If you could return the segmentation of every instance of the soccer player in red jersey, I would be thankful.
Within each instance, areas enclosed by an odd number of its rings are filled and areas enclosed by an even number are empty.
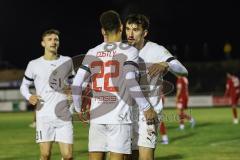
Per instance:
[[[167,129],[164,122],[163,121],[162,119],[160,122],[159,133],[161,134],[161,138],[162,138],[161,144],[167,144],[170,142],[168,140]],[[163,106],[164,108],[165,97],[163,94],[162,97]]]
[[[177,107],[180,123],[180,129],[183,130],[185,128],[184,123],[184,119],[186,119],[191,122],[191,127],[193,128],[195,124],[195,122],[194,118],[187,114],[185,111],[188,107],[188,101],[189,97],[188,88],[188,81],[187,77],[182,76],[178,76],[177,78],[176,87],[177,91],[176,95]]]
[[[233,122],[234,124],[238,124],[239,120],[238,122],[237,110],[237,106],[240,92],[240,87],[239,78],[236,76],[230,73],[227,73],[227,77],[226,86],[225,96],[230,97],[232,109],[233,115]]]

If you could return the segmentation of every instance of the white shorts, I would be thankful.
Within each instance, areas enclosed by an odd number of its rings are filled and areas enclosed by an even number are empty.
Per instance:
[[[132,141],[132,150],[138,150],[139,146],[151,148],[156,148],[157,142],[158,133],[159,123],[160,125],[159,121],[154,124],[156,125],[147,125],[145,118],[143,114],[144,113],[140,113],[139,117],[139,121],[138,122],[136,121],[133,122]]]
[[[88,149],[89,147],[89,152],[112,152],[126,154],[131,154],[131,124],[96,124],[92,123],[90,124],[89,135],[89,144]]]
[[[71,121],[65,121],[58,119],[50,119],[46,117],[39,117],[36,122],[36,141],[37,143],[46,142],[60,142],[69,144],[73,144],[73,126]]]

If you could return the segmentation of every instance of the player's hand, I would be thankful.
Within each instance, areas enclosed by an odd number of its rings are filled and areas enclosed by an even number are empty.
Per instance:
[[[157,114],[153,108],[154,107],[150,107],[147,111],[144,111],[144,115],[146,119],[148,125],[155,124],[155,122],[157,119]]]
[[[167,62],[159,62],[161,63],[156,63],[149,67],[148,68],[148,73],[151,78],[159,74],[162,74],[168,71],[169,66]]]
[[[63,93],[66,94],[69,105],[70,104],[73,102],[72,95],[71,87],[66,85],[65,85],[63,89]]]
[[[39,102],[37,101],[40,101],[41,97],[36,95],[31,95],[29,99],[29,103],[33,105],[35,105]]]
[[[89,111],[90,107],[90,106],[87,105],[85,109],[81,109],[81,112],[78,113],[79,120],[83,123],[88,123],[90,118],[90,109]]]

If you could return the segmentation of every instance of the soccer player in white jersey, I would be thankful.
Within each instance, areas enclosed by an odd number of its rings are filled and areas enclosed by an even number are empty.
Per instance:
[[[123,160],[125,154],[131,154],[131,125],[132,121],[131,114],[131,102],[133,97],[139,105],[141,111],[143,111],[145,116],[149,123],[153,123],[157,116],[153,108],[148,101],[144,98],[140,88],[135,78],[138,65],[137,63],[138,59],[138,50],[134,47],[121,43],[122,31],[122,24],[118,13],[111,10],[102,13],[100,17],[101,29],[104,38],[104,42],[88,51],[73,81],[72,91],[73,93],[73,102],[75,106],[75,110],[80,113],[81,109],[81,100],[82,84],[90,78],[91,80],[92,95],[90,115],[89,144],[89,160],[104,160],[105,156],[105,153],[110,152],[110,160]]]
[[[167,49],[162,46],[150,41],[148,41],[144,38],[148,35],[149,20],[146,16],[139,14],[132,14],[127,17],[125,22],[126,28],[126,33],[127,39],[129,44],[135,46],[139,51],[139,62],[140,72],[142,75],[140,81],[141,86],[155,86],[156,91],[150,94],[148,93],[149,97],[149,101],[154,108],[157,113],[160,113],[163,107],[161,96],[161,91],[156,87],[161,85],[162,79],[163,74],[169,71],[176,75],[187,75],[188,73],[185,67],[169,53]],[[154,160],[154,151],[156,147],[157,141],[157,132],[159,125],[159,121],[154,125],[148,125],[141,111],[139,113],[139,117],[136,111],[133,113],[137,115],[136,120],[133,127],[133,150],[139,150],[139,158],[142,160]],[[137,157],[132,157],[133,160],[137,160],[138,152],[132,155]]]
[[[71,160],[72,158],[73,130],[71,113],[67,104],[67,96],[64,91],[64,81],[72,75],[73,71],[73,66],[72,61],[70,57],[64,56],[58,54],[59,42],[59,30],[51,29],[44,32],[42,36],[41,44],[44,49],[44,54],[40,57],[29,62],[27,67],[25,73],[20,89],[23,96],[28,100],[31,105],[36,105],[36,141],[40,146],[40,152],[41,160],[49,160],[51,156],[51,150],[53,142],[58,142],[60,149],[61,154],[64,160]],[[29,87],[33,82],[36,90],[36,94],[29,93]]]

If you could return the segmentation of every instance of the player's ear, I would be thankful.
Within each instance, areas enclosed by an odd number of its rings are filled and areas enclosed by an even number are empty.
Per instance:
[[[148,30],[144,30],[144,37],[146,37],[148,33]]]
[[[121,24],[120,29],[121,33],[123,30],[123,25]]]
[[[106,36],[106,31],[102,28],[101,27],[101,32],[103,36]]]
[[[45,47],[45,44],[42,40],[41,43],[42,47]]]

